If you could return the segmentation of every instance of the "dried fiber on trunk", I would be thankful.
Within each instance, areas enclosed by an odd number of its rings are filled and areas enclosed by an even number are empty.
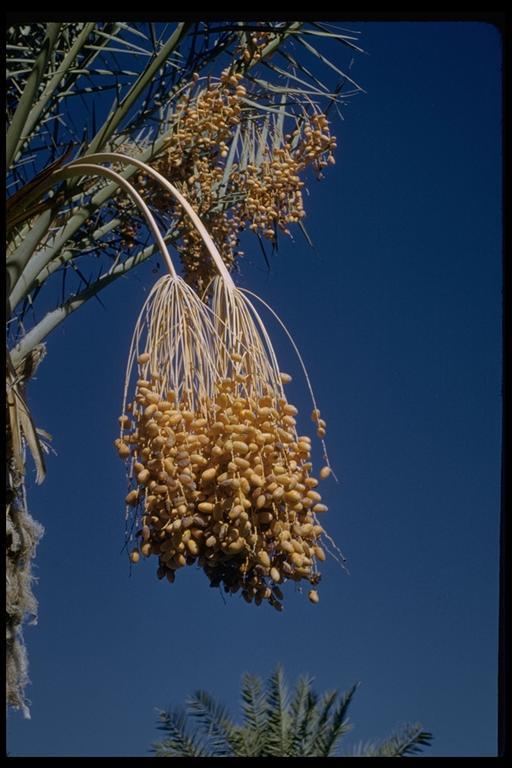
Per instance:
[[[45,469],[42,453],[44,446],[32,421],[24,396],[24,384],[34,373],[45,352],[44,345],[39,345],[15,370],[8,353],[6,380],[6,607],[6,694],[7,706],[22,710],[25,717],[31,717],[24,691],[28,683],[28,664],[22,629],[24,622],[37,623],[37,603],[32,590],[33,583],[32,564],[38,543],[43,533],[43,527],[31,517],[27,509],[25,483],[27,444],[36,464],[36,482],[40,483],[44,479]]]
[[[32,590],[33,578],[32,571],[32,562],[35,555],[36,547],[43,533],[43,527],[32,518],[27,510],[23,492],[7,504],[6,529],[6,693],[7,705],[17,709],[21,709],[25,717],[31,717],[25,696],[25,689],[29,681],[27,658],[22,629],[24,621],[28,619],[34,625],[37,621],[37,603]],[[20,488],[16,483],[14,472],[8,472],[8,494]]]

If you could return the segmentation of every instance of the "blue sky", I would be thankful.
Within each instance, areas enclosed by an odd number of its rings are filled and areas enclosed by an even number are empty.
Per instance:
[[[358,57],[351,72],[368,92],[352,100],[338,129],[337,163],[322,183],[310,182],[306,224],[316,246],[313,252],[298,233],[295,243],[282,241],[268,271],[256,244],[247,245],[238,282],[263,297],[283,319],[302,352],[327,429],[329,457],[340,481],[325,480],[322,493],[330,508],[324,523],[348,559],[349,577],[331,560],[324,564],[318,607],[287,585],[284,613],[222,597],[194,567],[179,573],[174,585],[157,581],[153,562],[142,563],[130,574],[123,545],[125,476],[113,447],[129,343],[136,317],[155,278],[151,264],[141,268],[102,293],[106,311],[93,301],[72,316],[48,339],[48,354],[29,393],[36,423],[50,432],[57,455],[48,459],[48,478],[41,487],[30,486],[30,509],[47,530],[37,554],[39,625],[25,631],[30,658],[32,720],[8,713],[8,749],[12,756],[143,756],[160,733],[155,729],[155,707],[179,707],[196,688],[208,689],[237,713],[240,678],[245,670],[266,677],[280,661],[291,684],[302,672],[314,676],[317,691],[361,683],[350,714],[354,728],[345,743],[385,738],[399,723],[420,721],[435,737],[427,756],[496,754],[498,559],[501,390],[501,54],[499,33],[491,26],[473,23],[365,23],[345,25],[360,30],[367,55]],[[287,396],[300,408],[303,428],[311,431],[306,387],[286,338],[269,317],[268,325],[283,369],[295,375]]]

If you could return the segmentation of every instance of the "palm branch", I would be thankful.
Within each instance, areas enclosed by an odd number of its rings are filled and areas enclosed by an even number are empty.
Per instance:
[[[241,696],[242,702],[242,711],[244,719],[241,731],[241,743],[238,751],[241,756],[252,757],[260,755],[266,738],[266,709],[267,705],[266,696],[261,679],[256,676],[245,674],[242,680]]]
[[[158,728],[166,733],[164,740],[154,744],[152,750],[157,757],[203,757],[208,756],[198,737],[194,734],[189,732],[186,715],[182,712],[178,711],[165,712],[160,710]]]
[[[420,724],[405,725],[381,743],[375,744],[371,743],[359,744],[354,747],[350,754],[356,756],[383,757],[396,757],[413,756],[418,754],[426,747],[430,746],[433,738],[432,734],[424,730]]]
[[[191,719],[196,725],[198,735],[202,736],[208,745],[209,753],[217,757],[229,756],[237,746],[239,738],[238,730],[230,718],[225,708],[219,704],[206,692],[199,690],[187,701],[187,706]]]
[[[339,743],[348,731],[347,712],[358,685],[354,685],[346,694],[335,690],[326,692],[320,696],[312,690],[312,679],[305,677],[299,678],[292,692],[288,693],[282,667],[278,665],[265,685],[260,678],[247,674],[243,675],[241,692],[242,708],[242,722],[239,726],[232,720],[225,707],[204,691],[199,691],[188,699],[183,710],[160,711],[158,727],[166,732],[166,737],[153,745],[153,752],[160,757],[198,756],[221,757],[327,757],[336,756]],[[358,744],[344,756],[413,756],[431,744],[432,735],[417,724],[404,726],[389,738],[379,744]]]

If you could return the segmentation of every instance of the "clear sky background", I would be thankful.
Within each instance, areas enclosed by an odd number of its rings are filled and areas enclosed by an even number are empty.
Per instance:
[[[197,687],[210,691],[237,713],[240,681],[245,671],[267,677],[280,661],[291,684],[302,672],[314,676],[317,691],[361,683],[350,712],[354,728],[344,744],[385,738],[399,723],[420,721],[435,737],[427,756],[496,755],[498,576],[501,386],[501,54],[499,33],[491,26],[473,23],[372,23],[345,24],[362,32],[362,44],[369,55],[358,56],[351,73],[368,93],[352,99],[335,131],[338,137],[337,163],[322,183],[310,182],[306,224],[317,249],[312,251],[298,232],[295,243],[282,241],[268,271],[256,242],[247,248],[238,283],[260,294],[285,321],[302,352],[328,432],[328,451],[340,482],[325,480],[322,493],[330,509],[323,522],[348,559],[349,577],[331,560],[323,564],[318,607],[286,584],[284,613],[247,604],[238,595],[225,600],[196,567],[180,571],[174,585],[156,580],[156,558],[140,563],[131,575],[123,548],[125,475],[112,443],[116,434],[128,348],[136,317],[155,278],[153,263],[134,271],[101,294],[107,310],[92,300],[48,339],[48,354],[29,393],[36,423],[50,432],[57,455],[48,458],[48,478],[41,487],[30,486],[29,508],[47,530],[37,552],[39,625],[25,630],[30,662],[32,720],[8,713],[8,750],[12,756],[143,756],[158,737],[155,708],[179,707]],[[312,433],[305,382],[283,333],[268,319],[282,368],[295,375],[287,396],[301,409],[300,429]]]

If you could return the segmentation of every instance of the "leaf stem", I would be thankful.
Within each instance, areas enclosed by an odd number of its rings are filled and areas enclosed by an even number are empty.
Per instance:
[[[35,98],[49,57],[55,45],[62,23],[49,23],[47,27],[47,33],[40,52],[36,59],[31,73],[28,78],[6,136],[6,168],[10,167],[17,153],[22,141],[22,136],[28,116]]]

